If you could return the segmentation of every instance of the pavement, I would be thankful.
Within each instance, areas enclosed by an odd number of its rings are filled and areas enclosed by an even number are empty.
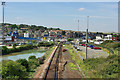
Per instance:
[[[87,48],[88,52],[88,56],[87,54],[88,58],[94,58],[105,57],[109,56],[109,54],[102,50],[98,50],[92,49],[88,47]],[[80,50],[84,53],[86,52],[86,47],[82,46],[80,46]]]

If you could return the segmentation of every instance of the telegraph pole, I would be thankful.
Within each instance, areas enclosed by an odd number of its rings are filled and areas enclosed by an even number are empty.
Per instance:
[[[89,21],[89,16],[87,16],[87,23],[86,36],[86,57],[85,57],[87,60],[87,55],[88,51],[87,50],[88,38],[88,33]]]
[[[110,55],[110,34],[109,36],[109,57]]]
[[[78,20],[78,39],[79,37],[79,18]]]
[[[4,8],[5,2],[2,2],[3,10],[3,15],[2,26],[2,38],[3,42],[2,45],[4,42]]]

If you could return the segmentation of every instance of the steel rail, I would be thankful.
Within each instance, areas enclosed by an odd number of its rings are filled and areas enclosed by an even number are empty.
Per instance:
[[[50,67],[53,60],[55,54],[58,49],[59,45],[58,46],[55,51],[51,59],[47,69],[45,75],[44,79],[42,80],[46,80]]]
[[[56,61],[55,66],[54,79],[55,80],[57,80],[58,76],[58,72],[59,60],[59,55],[61,48],[61,43],[59,43],[59,44],[54,52],[54,53],[51,59],[47,69],[44,77],[43,80],[47,80],[47,76],[51,65],[54,57],[55,57],[55,55],[58,49],[58,51]]]

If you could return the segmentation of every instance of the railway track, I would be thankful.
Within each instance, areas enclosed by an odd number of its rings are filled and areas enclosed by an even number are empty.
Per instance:
[[[43,80],[52,79],[57,80],[59,76],[58,71],[59,71],[59,67],[60,55],[62,52],[62,47],[63,43],[61,42],[60,42],[53,55],[51,59],[47,69],[44,77]]]

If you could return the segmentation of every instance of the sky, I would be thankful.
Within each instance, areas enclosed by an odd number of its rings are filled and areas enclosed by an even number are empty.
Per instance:
[[[77,31],[78,29],[78,18],[79,20],[79,30],[81,31],[85,31],[87,26],[87,16],[91,16],[89,18],[89,31],[94,32],[117,32],[118,30],[118,3],[116,2],[7,2],[5,6],[5,22],[8,23],[22,24],[39,25],[47,27],[60,28],[64,30],[70,30]],[[0,4],[0,13],[2,13],[2,6]],[[2,14],[1,14],[0,18],[0,22],[2,22]]]

